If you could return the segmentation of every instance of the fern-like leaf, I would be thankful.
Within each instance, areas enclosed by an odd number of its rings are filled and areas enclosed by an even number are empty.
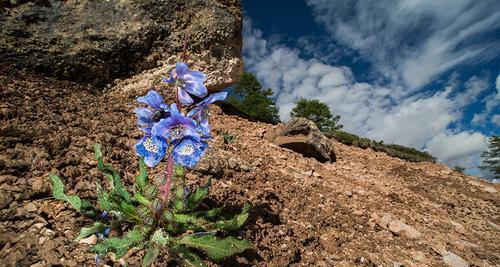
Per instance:
[[[66,195],[64,191],[64,185],[61,180],[58,176],[51,173],[49,175],[50,181],[51,179],[52,187],[53,197],[58,200],[62,200],[67,202],[74,208],[78,211],[81,211],[82,207],[82,202],[80,198],[78,196],[74,195]]]
[[[106,239],[102,242],[96,245],[91,249],[99,255],[104,255],[111,251],[115,252],[116,258],[119,259],[124,256],[131,247],[140,243],[145,239],[149,231],[149,227],[140,226],[136,226],[131,230],[122,238],[110,238]]]
[[[79,241],[84,238],[93,234],[101,232],[106,228],[106,225],[105,225],[100,222],[96,222],[90,227],[85,227],[81,229],[79,234],[75,239],[75,241]]]
[[[178,241],[179,244],[198,249],[202,250],[206,252],[207,256],[215,260],[219,260],[241,252],[251,247],[249,241],[236,239],[236,238],[231,236],[224,239],[219,239],[213,235],[205,235],[201,236],[191,235],[181,237]]]

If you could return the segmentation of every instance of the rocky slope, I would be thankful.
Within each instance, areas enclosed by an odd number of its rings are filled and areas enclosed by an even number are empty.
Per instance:
[[[236,257],[214,264],[223,266],[500,266],[500,187],[453,171],[441,164],[421,163],[408,163],[381,153],[345,146],[333,141],[337,159],[334,163],[323,163],[277,146],[263,138],[272,125],[253,122],[225,113],[217,107],[212,112],[214,133],[213,148],[197,170],[187,175],[191,185],[205,181],[209,175],[214,177],[210,201],[236,207],[250,201],[254,206],[248,223],[238,234],[252,241],[254,249]],[[93,264],[94,258],[87,245],[72,242],[80,227],[90,223],[63,203],[50,199],[50,188],[47,174],[51,171],[58,172],[65,182],[67,191],[89,198],[94,196],[95,182],[103,180],[92,154],[92,144],[98,142],[106,148],[105,157],[116,167],[121,169],[129,186],[137,170],[137,160],[132,148],[140,133],[134,126],[134,96],[144,94],[152,84],[142,79],[148,72],[118,83],[117,87],[103,93],[74,83],[32,76],[26,73],[0,73],[0,192],[0,258],[4,266],[81,266]],[[105,260],[104,264],[138,266],[143,251],[132,250],[122,261]],[[225,144],[215,130],[224,130],[236,136],[235,142]],[[163,254],[156,266],[175,265],[167,253]]]

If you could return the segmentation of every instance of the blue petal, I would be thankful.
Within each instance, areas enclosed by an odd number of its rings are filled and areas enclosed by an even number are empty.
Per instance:
[[[170,108],[171,116],[174,117],[180,116],[181,113],[180,112],[176,104],[174,103],[172,104],[171,104]]]
[[[163,98],[158,92],[154,90],[150,90],[145,96],[137,98],[137,101],[148,105],[154,108],[159,109],[161,104],[163,103]]]
[[[197,104],[197,107],[204,108],[208,107],[208,105],[213,103],[217,101],[221,101],[225,99],[226,98],[228,93],[226,92],[221,92],[217,93],[214,93],[207,97],[202,101]]]
[[[193,168],[198,162],[203,155],[206,148],[206,143],[201,141],[196,138],[185,138],[174,147],[173,156],[176,163],[180,164],[185,167],[189,168]]]
[[[176,65],[175,70],[178,77],[183,77],[189,70],[189,69],[186,63],[182,62],[177,62]]]
[[[205,97],[208,93],[207,89],[203,83],[204,82],[202,82],[195,80],[185,80],[183,89],[187,91],[187,92],[200,98]]]
[[[211,137],[210,131],[210,127],[209,122],[206,118],[200,121],[200,124],[199,122],[201,132],[204,137]]]
[[[188,80],[192,79],[197,80],[201,82],[204,82],[206,79],[206,75],[203,73],[199,71],[190,71],[184,75],[183,78],[184,80]]]
[[[196,120],[198,119],[198,114],[200,114],[200,112],[201,112],[203,108],[198,105],[197,106],[191,109],[187,115],[187,116],[192,118]]]
[[[103,230],[102,234],[106,237],[108,236],[111,231],[111,228],[107,228]]]
[[[225,100],[225,97],[226,99],[228,93],[226,92],[217,92],[219,93],[215,93],[210,96],[210,98],[209,103],[213,103],[217,101],[221,101]]]
[[[140,130],[146,134],[147,135],[151,135],[151,132],[152,128],[150,126],[152,125],[148,125],[148,127],[143,128],[139,128],[139,130]]]
[[[178,88],[178,97],[180,101],[181,104],[187,106],[191,105],[195,102],[193,100],[186,91],[181,88]]]
[[[140,108],[135,108],[134,111],[137,116],[139,125],[147,125],[153,123],[153,117],[154,113],[149,109],[148,108],[138,107]]]
[[[164,157],[166,152],[166,148],[167,144],[162,138],[154,136],[154,137],[149,136],[145,136],[140,139],[136,145],[136,151],[139,156],[143,157],[145,162],[147,166],[151,167],[155,167]],[[156,151],[149,151],[145,146],[145,142],[149,140],[151,142],[150,146],[151,145],[155,146]]]
[[[166,139],[170,139],[170,131],[171,129],[175,124],[171,116],[170,118],[162,119],[158,122],[154,124],[152,128],[151,133],[153,136],[160,136]]]

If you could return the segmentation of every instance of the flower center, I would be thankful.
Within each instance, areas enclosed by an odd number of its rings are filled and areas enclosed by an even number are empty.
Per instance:
[[[183,146],[179,149],[179,154],[184,155],[190,155],[194,153],[194,149],[195,150],[193,145],[191,144],[187,144]]]
[[[171,133],[171,139],[178,139],[182,138],[182,134],[183,128],[181,125],[179,125],[172,128]]]
[[[147,138],[144,142],[144,146],[146,150],[153,153],[157,153],[158,151],[158,146],[157,146],[154,144],[153,143],[152,138]]]

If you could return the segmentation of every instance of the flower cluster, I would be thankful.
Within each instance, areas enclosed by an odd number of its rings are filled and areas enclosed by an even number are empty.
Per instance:
[[[174,162],[188,168],[193,168],[203,155],[207,147],[207,141],[211,138],[208,117],[208,106],[216,101],[224,100],[227,95],[226,91],[209,95],[205,86],[206,75],[198,71],[190,70],[186,63],[179,62],[171,73],[169,78],[161,78],[164,82],[174,85],[177,92],[179,107],[176,103],[169,105],[165,104],[162,96],[157,91],[152,90],[142,97],[138,97],[137,101],[146,105],[135,109],[139,129],[145,133],[136,145],[136,151],[139,156],[143,157],[146,164],[150,167],[156,167],[166,155],[173,157]],[[187,110],[187,115],[181,111],[184,106]],[[193,98],[202,100],[196,104]]]

